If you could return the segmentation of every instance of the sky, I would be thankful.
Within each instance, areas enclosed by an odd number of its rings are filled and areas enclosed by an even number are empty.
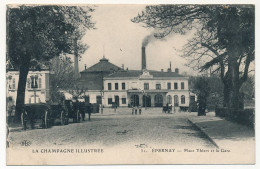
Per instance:
[[[155,30],[142,27],[144,25],[131,22],[131,19],[141,12],[145,7],[145,5],[98,5],[95,7],[96,11],[92,14],[93,20],[97,24],[94,26],[98,29],[92,30],[88,30],[82,40],[82,42],[88,44],[89,48],[82,56],[79,63],[79,71],[84,70],[85,63],[89,67],[96,63],[104,56],[112,63],[120,67],[124,64],[124,68],[139,70],[141,69],[141,48],[143,39],[147,36],[151,35]],[[185,72],[194,75],[195,72],[189,68],[185,66],[186,60],[180,57],[180,53],[175,50],[181,49],[186,42],[187,38],[190,38],[191,34],[183,35],[177,35],[172,35],[163,40],[155,40],[147,45],[146,50],[147,69],[154,70],[158,70],[164,69],[165,72],[171,63],[173,70],[179,67],[180,73]]]

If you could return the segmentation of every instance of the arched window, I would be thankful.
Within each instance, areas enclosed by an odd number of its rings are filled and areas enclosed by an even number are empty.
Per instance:
[[[168,95],[167,98],[167,102],[168,104],[172,104],[172,99],[171,95]]]
[[[156,96],[155,94],[154,101],[155,107],[162,107],[163,105],[163,96],[161,94],[157,94]]]
[[[185,104],[185,96],[183,94],[181,97],[181,104]]]
[[[178,95],[174,95],[174,106],[179,106],[179,104]]]

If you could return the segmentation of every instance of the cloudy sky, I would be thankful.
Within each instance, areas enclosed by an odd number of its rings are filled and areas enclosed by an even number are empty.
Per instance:
[[[153,30],[145,28],[140,24],[134,23],[130,20],[134,17],[146,7],[143,5],[98,5],[93,15],[93,19],[96,23],[96,30],[88,30],[82,41],[91,47],[83,54],[79,64],[79,70],[83,71],[85,63],[89,67],[98,62],[104,55],[111,62],[121,67],[123,63],[125,68],[134,69],[136,70],[141,69],[141,45],[144,38],[152,34]],[[179,68],[181,72],[186,72],[190,74],[194,74],[194,72],[185,66],[186,60],[179,57],[180,53],[177,52],[176,49],[181,49],[190,35],[172,35],[166,39],[162,40],[155,40],[146,47],[147,68],[153,70],[159,70],[163,69],[166,70],[169,66],[170,60],[172,64],[172,69]]]

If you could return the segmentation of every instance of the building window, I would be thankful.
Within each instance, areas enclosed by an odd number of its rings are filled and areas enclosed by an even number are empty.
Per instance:
[[[161,89],[161,84],[156,84],[156,89],[159,90]]]
[[[174,83],[174,89],[178,89],[178,83]]]
[[[171,83],[169,81],[167,84],[167,89],[171,89]]]
[[[144,83],[144,90],[149,90],[149,83]]]
[[[125,83],[122,83],[122,90],[125,90]]]
[[[12,89],[15,89],[15,78],[13,78],[12,87]]]
[[[42,88],[42,81],[40,77],[39,80],[39,88]]]
[[[108,98],[108,104],[112,104],[112,98]]]
[[[181,97],[181,104],[185,104],[185,96],[183,94]]]
[[[38,76],[31,76],[31,88],[38,88]]]
[[[108,90],[111,90],[111,83],[108,83]]]
[[[118,90],[118,83],[115,83],[115,90]]]
[[[167,102],[168,104],[172,104],[172,99],[171,95],[168,95],[167,98]]]
[[[122,104],[126,104],[126,98],[122,98]]]
[[[184,82],[181,82],[181,89],[184,89]]]
[[[96,96],[96,103],[98,104],[102,104],[102,97],[100,96]]]
[[[179,106],[179,104],[178,95],[175,95],[174,98],[174,106]]]

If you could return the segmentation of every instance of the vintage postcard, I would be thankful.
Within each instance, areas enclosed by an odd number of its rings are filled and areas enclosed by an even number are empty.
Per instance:
[[[219,4],[213,5],[191,4],[80,4],[52,5],[7,4],[6,9],[6,147],[6,165],[93,165],[130,164],[255,164],[255,4]]]

